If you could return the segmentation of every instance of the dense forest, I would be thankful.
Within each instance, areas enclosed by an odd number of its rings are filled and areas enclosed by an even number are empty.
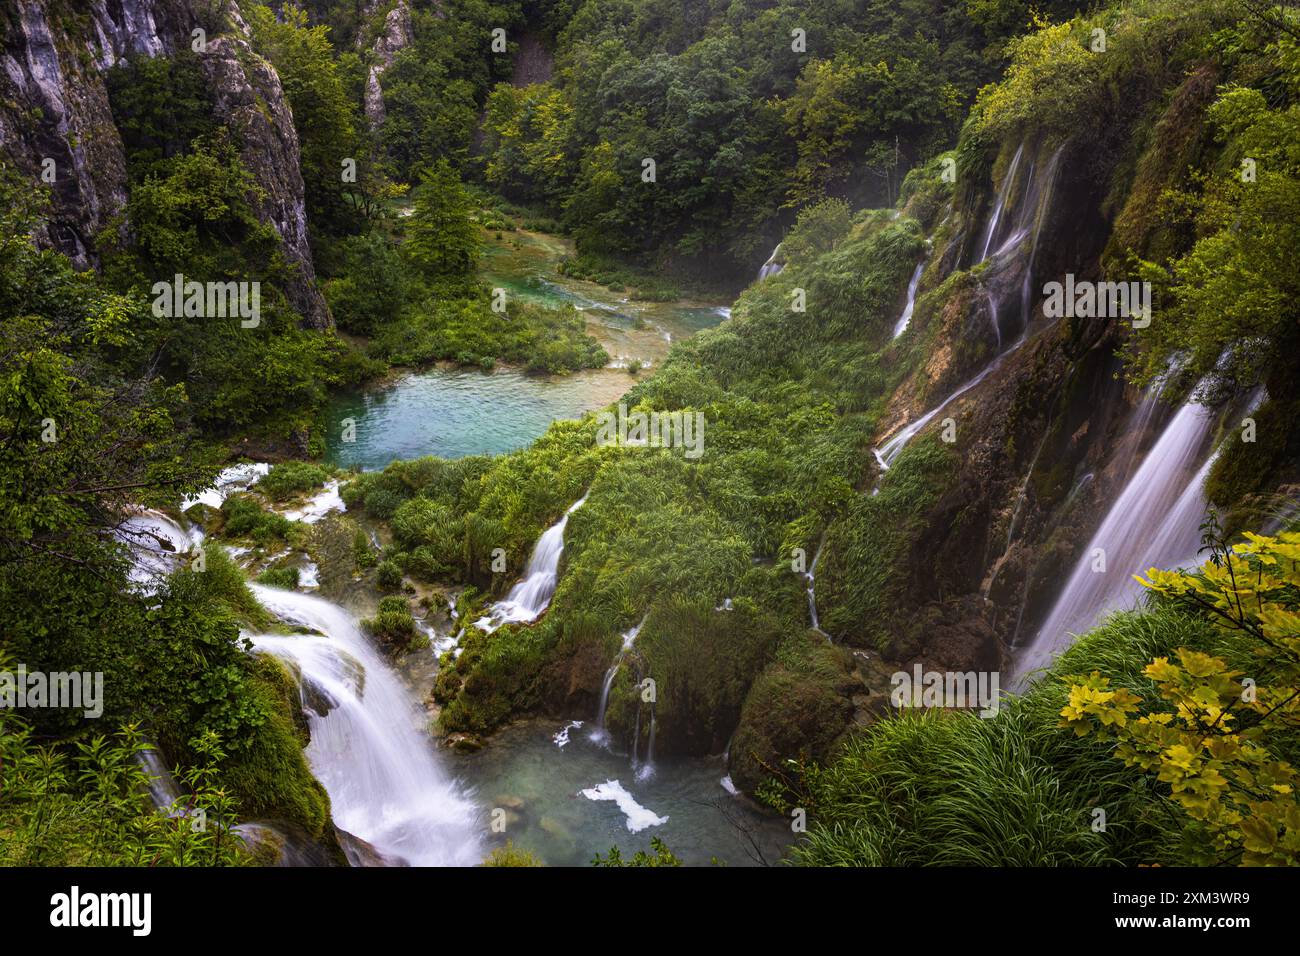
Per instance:
[[[0,862],[14,866],[349,865],[1239,866],[1300,864],[1300,270],[1300,15],[1257,0],[311,0],[262,4],[243,0],[7,0],[0,16]]]

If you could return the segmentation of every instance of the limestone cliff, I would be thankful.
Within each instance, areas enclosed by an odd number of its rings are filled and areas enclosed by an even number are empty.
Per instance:
[[[95,265],[95,237],[123,211],[127,200],[127,171],[122,141],[113,121],[104,75],[125,58],[166,56],[191,46],[195,30],[203,30],[207,45],[200,61],[214,93],[217,120],[237,133],[242,158],[266,194],[259,212],[276,228],[284,242],[285,255],[299,270],[287,293],[310,327],[327,328],[332,321],[317,287],[308,236],[297,137],[277,72],[248,46],[244,22],[236,4],[210,4],[192,0],[94,0],[86,11],[62,0],[17,0],[0,15],[0,141],[5,157],[34,182],[43,180],[52,186],[53,210],[44,239],[84,267]]]

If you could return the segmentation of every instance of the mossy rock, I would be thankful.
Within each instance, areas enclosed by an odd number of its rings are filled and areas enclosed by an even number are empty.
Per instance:
[[[735,785],[752,794],[770,775],[768,768],[779,768],[787,759],[825,761],[854,718],[853,692],[862,690],[852,676],[845,651],[828,644],[813,631],[784,643],[777,659],[761,673],[746,696],[737,729],[731,743],[729,771]]]

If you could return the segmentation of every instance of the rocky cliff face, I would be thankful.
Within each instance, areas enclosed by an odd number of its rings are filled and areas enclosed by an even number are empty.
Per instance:
[[[217,119],[237,132],[243,160],[266,193],[260,212],[281,233],[287,258],[298,266],[298,276],[287,291],[309,326],[325,329],[332,321],[317,286],[308,242],[298,140],[277,73],[248,46],[243,19],[233,1],[222,10],[191,0],[95,0],[85,12],[59,0],[18,0],[0,16],[4,47],[0,57],[0,143],[7,158],[35,182],[43,179],[52,187],[54,208],[44,239],[85,268],[95,263],[94,238],[124,210],[127,198],[126,164],[122,142],[113,120],[103,75],[125,58],[167,56],[191,45],[193,29],[204,29],[208,45],[200,61],[215,93]]]
[[[387,13],[378,28],[371,50],[373,60],[368,71],[365,95],[364,110],[371,127],[377,129],[385,119],[383,92],[380,80],[383,73],[392,63],[395,55],[413,42],[413,35],[410,10],[405,0],[398,0]],[[375,0],[368,5],[365,16],[370,19],[377,15],[383,4]],[[367,36],[364,32],[358,38],[358,45],[364,45]]]

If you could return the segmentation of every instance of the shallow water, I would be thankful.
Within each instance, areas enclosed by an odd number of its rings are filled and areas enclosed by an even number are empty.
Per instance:
[[[493,836],[499,846],[509,839],[515,847],[532,851],[550,866],[588,866],[594,855],[618,846],[626,859],[639,850],[650,851],[650,840],[657,835],[685,865],[710,865],[713,859],[730,866],[761,866],[758,856],[775,866],[793,837],[787,822],[773,814],[756,812],[745,799],[730,795],[721,782],[725,772],[721,756],[659,762],[650,778],[637,779],[626,756],[615,754],[590,740],[591,720],[568,730],[566,746],[557,746],[553,736],[564,731],[568,721],[528,721],[499,732],[478,753],[454,755],[449,767],[470,790],[484,814],[495,808],[505,809],[505,832]],[[615,779],[643,811],[629,814],[613,799],[594,800],[581,794]],[[653,816],[667,820],[632,832],[627,824],[643,825]],[[748,828],[752,844],[739,827]]]
[[[500,454],[522,448],[541,435],[553,420],[580,417],[586,412],[602,408],[621,397],[636,381],[624,370],[600,370],[588,374],[549,378],[530,376],[516,370],[499,369],[491,373],[458,369],[436,368],[406,376],[385,389],[335,395],[327,411],[327,434],[330,438],[325,460],[334,465],[365,470],[380,470],[392,461],[434,455],[451,459],[476,454]],[[345,418],[355,420],[355,442],[339,442]]]
[[[553,420],[574,418],[617,402],[637,381],[625,369],[633,360],[648,368],[661,364],[673,343],[724,320],[730,311],[721,305],[693,302],[656,303],[631,300],[596,284],[560,276],[557,265],[572,248],[563,238],[521,231],[489,245],[480,273],[489,286],[506,288],[509,294],[554,307],[570,303],[586,316],[588,330],[611,355],[611,367],[558,376],[532,376],[506,367],[490,373],[441,366],[410,374],[385,388],[337,394],[328,405],[325,460],[338,466],[377,471],[394,460],[433,455],[451,458],[475,454],[500,454],[519,449],[541,435]],[[355,442],[342,442],[344,419],[356,422]]]

